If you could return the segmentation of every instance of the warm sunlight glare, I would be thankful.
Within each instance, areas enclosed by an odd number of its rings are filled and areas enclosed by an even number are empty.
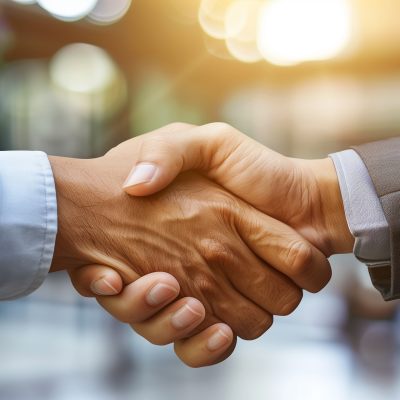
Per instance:
[[[349,43],[351,34],[351,12],[348,0],[273,0],[265,3],[260,12],[258,27],[258,48],[263,57],[273,64],[280,65],[293,65],[305,61],[330,59],[340,54]]]
[[[263,5],[262,1],[254,0],[240,0],[231,4],[226,13],[225,18],[225,29],[227,37],[226,42],[227,47],[230,53],[237,59],[244,62],[255,62],[261,60],[262,58],[257,46],[257,26],[259,13]]]

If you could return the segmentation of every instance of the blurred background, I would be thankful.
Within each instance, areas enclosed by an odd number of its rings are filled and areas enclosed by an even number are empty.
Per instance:
[[[321,158],[352,145],[399,135],[400,126],[400,2],[396,0],[71,0],[0,0],[0,150],[39,149],[49,154],[81,158],[98,157],[122,141],[176,121],[199,124],[221,121],[229,123],[254,139],[290,157]],[[333,279],[319,295],[305,294],[304,301],[290,317],[277,317],[272,328],[256,342],[239,341],[236,352],[223,364],[194,371],[180,363],[170,346],[160,348],[150,345],[124,325],[106,314],[94,300],[81,298],[74,291],[65,273],[51,274],[41,288],[28,298],[0,305],[0,399],[5,400],[87,400],[136,399],[144,400],[217,399],[331,400],[400,398],[400,311],[397,301],[386,304],[372,287],[366,268],[351,255],[332,257]]]

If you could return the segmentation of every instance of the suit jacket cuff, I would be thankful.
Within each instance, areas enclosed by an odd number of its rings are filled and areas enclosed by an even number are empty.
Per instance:
[[[358,154],[353,150],[348,150],[330,155],[334,162],[337,173],[344,206],[346,217],[350,231],[355,238],[355,243],[353,252],[360,261],[370,266],[390,263],[390,230],[377,194],[370,176],[364,163]]]

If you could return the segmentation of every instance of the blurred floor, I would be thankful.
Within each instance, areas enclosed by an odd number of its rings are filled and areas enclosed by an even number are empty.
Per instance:
[[[399,326],[395,319],[387,320],[349,319],[348,303],[342,292],[356,270],[367,272],[352,256],[331,257],[334,273],[331,283],[318,295],[306,294],[302,303],[291,316],[276,318],[273,327],[261,338],[251,342],[239,341],[235,353],[221,365],[196,370],[186,367],[175,356],[172,346],[158,347],[151,345],[132,331],[128,326],[113,319],[92,299],[82,299],[74,291],[65,273],[51,274],[43,286],[33,296],[14,302],[0,304],[0,399],[5,400],[92,400],[139,399],[143,400],[174,399],[250,399],[299,400],[394,399],[400,396],[400,377],[398,343]]]

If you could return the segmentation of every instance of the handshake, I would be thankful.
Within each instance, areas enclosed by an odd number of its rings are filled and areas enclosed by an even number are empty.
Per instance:
[[[274,315],[287,315],[294,311],[302,299],[302,290],[316,293],[328,283],[332,272],[327,257],[333,254],[352,252],[354,238],[348,229],[336,171],[332,160],[303,160],[287,158],[265,147],[225,124],[217,123],[199,127],[178,123],[124,142],[99,159],[85,160],[49,157],[56,185],[58,208],[58,231],[51,271],[67,269],[74,287],[82,296],[95,296],[102,307],[122,322],[129,323],[136,332],[154,344],[163,345],[174,342],[177,355],[186,364],[193,367],[207,366],[223,361],[233,352],[237,336],[247,340],[256,339],[272,326]]]

